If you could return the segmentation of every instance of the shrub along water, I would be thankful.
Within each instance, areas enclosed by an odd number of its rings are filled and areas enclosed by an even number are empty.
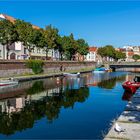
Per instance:
[[[26,65],[27,67],[32,69],[32,71],[36,74],[42,73],[43,72],[43,68],[44,62],[41,60],[30,60],[32,59],[26,61]]]

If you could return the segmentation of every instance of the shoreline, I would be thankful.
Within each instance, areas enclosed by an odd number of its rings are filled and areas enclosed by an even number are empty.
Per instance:
[[[88,73],[94,71],[90,69],[88,70],[81,70],[77,71],[79,70],[76,71],[63,71],[55,73],[43,74],[37,74],[22,76],[23,75],[19,76],[14,76],[11,78],[14,78],[20,82],[23,82],[35,80],[49,78],[54,77],[58,77],[63,76],[63,74],[64,72],[71,73],[75,73],[80,72],[81,74],[84,73]],[[7,79],[11,77],[4,77],[6,78],[0,78],[1,79]]]
[[[112,125],[110,129],[104,138],[104,140],[114,140],[118,139],[125,140],[139,140],[140,138],[140,132],[139,134],[140,130],[140,87],[136,92],[131,98],[131,99],[127,104],[123,112],[122,113]],[[119,126],[122,126],[120,127],[126,130],[124,131],[119,133],[114,130],[115,126],[115,123],[118,123]]]

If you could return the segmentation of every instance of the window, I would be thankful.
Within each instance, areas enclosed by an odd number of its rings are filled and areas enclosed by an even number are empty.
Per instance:
[[[44,48],[42,51],[43,54],[46,54],[46,50]]]
[[[26,48],[24,48],[24,54],[27,54]]]
[[[32,53],[36,52],[35,51],[34,47],[32,50]]]
[[[40,49],[41,48],[37,49],[37,53],[40,53]]]

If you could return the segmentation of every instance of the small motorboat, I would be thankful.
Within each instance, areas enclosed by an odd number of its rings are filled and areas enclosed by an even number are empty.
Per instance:
[[[89,83],[84,86],[97,86],[99,84],[97,83]]]
[[[106,71],[107,72],[112,72],[112,69],[111,68],[107,68]]]
[[[97,68],[92,72],[95,73],[105,73],[106,72],[106,68],[102,67],[98,68]]]
[[[136,91],[140,86],[140,82],[135,82],[127,81],[122,84],[122,85],[125,90],[131,92],[131,93],[135,93]]]
[[[18,81],[12,78],[5,80],[0,80],[0,86],[6,86],[18,84]]]
[[[73,74],[75,73],[63,73],[63,76],[68,77],[76,77],[80,76],[80,75],[79,71],[78,73]]]
[[[107,71],[100,71],[94,70],[93,73],[105,73]]]

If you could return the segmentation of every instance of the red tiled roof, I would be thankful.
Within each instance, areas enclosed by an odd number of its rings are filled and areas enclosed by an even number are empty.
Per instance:
[[[40,29],[40,27],[33,25],[31,26],[35,29]]]
[[[13,23],[17,20],[13,17],[9,16],[5,14],[0,14],[4,16],[6,20],[8,20]],[[40,29],[40,27],[33,25],[31,26],[35,29]]]
[[[89,52],[93,52],[97,51],[97,47],[89,47]]]
[[[129,51],[128,54],[129,56],[133,56],[134,54],[134,52]]]
[[[14,23],[16,19],[12,17],[5,14],[1,14],[5,17],[5,19],[10,21],[10,22]]]

